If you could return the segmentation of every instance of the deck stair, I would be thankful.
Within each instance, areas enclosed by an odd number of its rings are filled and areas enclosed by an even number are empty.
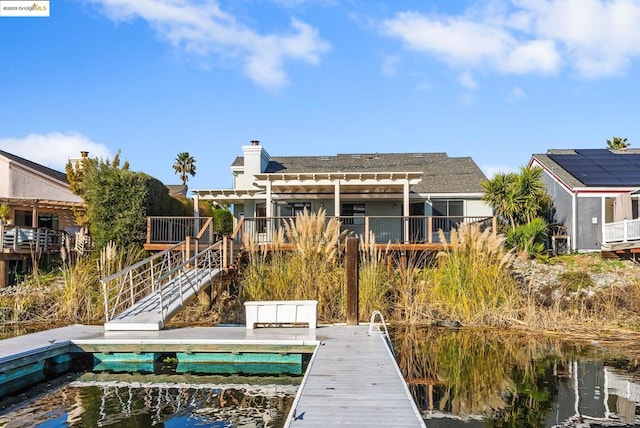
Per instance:
[[[132,265],[121,271],[101,280],[105,307],[106,322],[104,326],[106,331],[118,331],[161,330],[169,319],[181,309],[187,301],[206,286],[212,283],[213,279],[222,273],[223,255],[221,242],[214,244],[189,258],[189,244],[179,243],[161,252]]]

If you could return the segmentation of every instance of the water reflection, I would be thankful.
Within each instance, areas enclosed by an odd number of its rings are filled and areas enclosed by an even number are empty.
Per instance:
[[[423,413],[429,427],[476,426],[576,426],[634,426],[640,423],[639,411],[640,395],[640,363],[600,348],[555,340],[494,331],[431,329],[409,326],[395,331],[394,345],[398,362],[416,402]]]
[[[41,424],[51,427],[95,427],[99,426],[130,427],[166,426],[231,427],[279,427],[283,425],[297,389],[297,385],[279,384],[252,385],[248,384],[201,384],[154,381],[154,375],[144,376],[145,380],[129,382],[119,381],[76,380],[53,391],[38,396],[26,403],[7,410],[0,415],[0,427],[29,427]]]

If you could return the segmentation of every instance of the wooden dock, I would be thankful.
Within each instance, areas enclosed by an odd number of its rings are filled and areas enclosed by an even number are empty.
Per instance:
[[[382,427],[424,427],[425,425],[405,383],[384,337],[379,334],[368,335],[368,326],[321,326],[316,329],[298,328],[272,328],[248,329],[243,326],[196,327],[154,331],[107,331],[101,326],[74,325],[0,341],[0,372],[40,359],[47,358],[69,352],[198,352],[289,352],[314,353],[286,422],[287,427],[351,426]]]
[[[412,398],[384,336],[378,334],[368,335],[368,326],[332,326],[323,328],[318,331],[318,347],[310,363],[297,395],[286,423],[287,427],[364,426],[369,427],[425,427],[424,422]]]

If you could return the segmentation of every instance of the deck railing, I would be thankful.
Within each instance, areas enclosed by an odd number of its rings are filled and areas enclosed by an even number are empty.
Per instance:
[[[348,217],[337,217],[341,224],[341,228],[355,235],[366,236],[372,231],[378,244],[394,243],[425,244],[440,243],[440,229],[448,240],[451,231],[464,223],[479,223],[484,227],[495,227],[495,218],[487,216],[379,216]],[[286,223],[295,219],[295,217],[288,217],[252,218],[244,217],[239,220],[233,233],[231,245],[240,246],[245,235],[252,234],[259,243],[270,243],[275,232],[285,227]],[[185,235],[181,235],[177,232],[188,233],[193,229],[193,218],[190,223],[185,217],[149,217],[148,222],[148,233],[147,242],[156,243],[174,243],[185,239]],[[325,221],[329,221],[332,217],[327,217]],[[199,222],[205,221],[200,217]]]
[[[184,241],[186,236],[198,236],[201,244],[212,244],[220,240],[222,237],[214,233],[213,226],[212,217],[177,217],[155,216],[153,217],[147,217],[147,244],[154,244],[159,243],[163,244],[172,243],[176,243]]]
[[[7,250],[17,252],[20,250],[32,250],[39,251],[41,250],[45,252],[59,250],[63,243],[64,231],[56,230],[45,228],[39,228],[0,224],[0,250]]]
[[[190,246],[182,242],[145,259],[101,280],[105,310],[106,323],[152,293],[159,293],[161,310],[161,321],[165,322],[165,304],[164,300],[173,296],[166,295],[165,289],[172,284],[178,284],[179,299],[183,300],[183,289],[189,285],[190,278],[200,276],[193,274],[194,270],[208,269],[211,273],[216,269],[221,269],[223,262],[222,244],[220,242],[210,246],[190,257]]]
[[[603,229],[603,243],[605,244],[620,243],[640,240],[640,219],[635,219],[631,220],[626,220],[610,223],[605,223]]]

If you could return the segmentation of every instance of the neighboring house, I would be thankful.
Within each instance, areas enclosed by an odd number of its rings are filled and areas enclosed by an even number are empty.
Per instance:
[[[188,187],[185,185],[180,184],[178,185],[165,185],[171,197],[178,198],[186,199],[187,197],[187,193]]]
[[[543,180],[553,201],[555,223],[565,228],[570,240],[570,246],[573,251],[590,251],[607,249],[623,246],[640,246],[640,235],[631,233],[633,225],[638,222],[633,220],[638,218],[638,191],[640,187],[640,150],[631,149],[621,150],[597,149],[574,149],[560,150],[553,149],[544,154],[533,154],[528,166],[540,166],[543,170]]]
[[[0,150],[0,204],[7,204],[10,212],[8,224],[3,224],[0,228],[3,232],[0,236],[0,287],[6,285],[9,272],[8,261],[17,261],[25,258],[25,251],[28,255],[31,248],[17,245],[34,241],[39,229],[47,230],[47,240],[61,232],[73,233],[78,229],[74,218],[73,209],[82,207],[83,203],[81,198],[71,192],[67,181],[66,174],[9,153]],[[55,232],[49,236],[48,231]]]
[[[306,210],[316,212],[323,208],[328,216],[340,217],[342,222],[357,232],[360,225],[387,217],[397,217],[393,226],[380,227],[376,236],[377,242],[414,242],[426,239],[426,216],[469,217],[468,221],[492,216],[492,209],[482,201],[483,190],[480,183],[487,178],[470,157],[452,158],[443,153],[393,153],[339,154],[335,156],[301,156],[271,157],[258,141],[252,141],[250,145],[242,146],[243,156],[236,158],[231,166],[233,189],[210,189],[194,190],[195,198],[231,207],[235,218],[260,218],[291,217]],[[403,228],[401,220],[403,216],[421,218],[422,223],[406,221]],[[447,226],[432,224],[432,231]]]

